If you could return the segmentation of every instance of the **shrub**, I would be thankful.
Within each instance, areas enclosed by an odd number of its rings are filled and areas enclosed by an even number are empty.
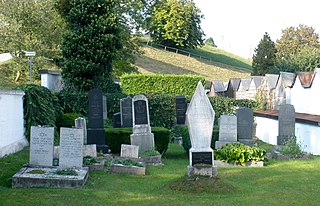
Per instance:
[[[79,117],[81,117],[81,115],[77,113],[65,113],[61,115],[58,119],[57,124],[56,123],[57,128],[64,127],[73,127],[75,124],[75,119]]]
[[[57,97],[48,89],[44,87],[31,84],[27,85],[20,86],[16,89],[22,90],[25,92],[24,99],[24,107],[25,131],[25,135],[28,140],[30,140],[30,130],[31,126],[48,125],[54,127],[58,118],[62,114],[62,110]],[[59,136],[55,130],[55,137]],[[57,143],[56,138],[54,143]]]
[[[88,104],[88,92],[87,92],[63,90],[57,95],[59,100],[59,101],[64,113],[76,113],[80,114],[84,116],[87,116]]]
[[[105,128],[106,137],[106,141],[107,145],[111,148],[112,153],[120,153],[121,149],[121,144],[130,144],[130,136],[132,133],[132,129],[130,128]],[[168,147],[169,141],[169,135],[170,131],[168,129],[159,127],[152,127],[152,133],[154,133],[155,148],[159,153],[163,155],[166,151]]]
[[[283,142],[283,146],[281,146],[280,151],[281,154],[290,155],[299,155],[303,153],[302,149],[301,148],[302,143],[297,143],[296,135],[295,137],[294,135],[290,137],[289,136],[288,140],[287,140]]]
[[[233,144],[228,144],[220,148],[215,150],[215,159],[224,161],[230,163],[234,163],[243,165],[248,162],[253,162],[262,161],[266,158],[264,158],[266,151],[262,149],[254,147],[252,147],[238,143],[231,143]]]
[[[121,87],[124,93],[129,94],[157,94],[180,95],[192,95],[194,92],[198,82],[201,81],[205,84],[205,80],[202,76],[194,75],[165,75],[161,74],[155,75],[128,74],[121,76]]]

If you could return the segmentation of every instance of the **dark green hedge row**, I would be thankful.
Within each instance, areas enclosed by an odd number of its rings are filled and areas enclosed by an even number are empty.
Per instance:
[[[106,141],[107,145],[111,148],[112,153],[120,153],[121,149],[121,144],[130,144],[130,136],[132,133],[132,129],[130,128],[105,128],[106,137]],[[168,147],[169,141],[169,136],[170,132],[168,129],[161,127],[152,127],[152,133],[154,133],[155,148],[160,154],[164,154],[166,151]]]
[[[156,94],[179,95],[193,95],[198,82],[201,81],[205,84],[205,80],[202,76],[196,75],[165,75],[161,74],[157,75],[151,75],[131,74],[127,74],[120,77],[122,91],[127,94]]]

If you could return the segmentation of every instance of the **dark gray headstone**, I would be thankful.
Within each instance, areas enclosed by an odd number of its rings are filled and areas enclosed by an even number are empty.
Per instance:
[[[107,100],[106,96],[103,96],[103,119],[107,119],[108,118],[107,115]]]
[[[121,127],[131,127],[133,126],[132,111],[132,99],[131,97],[127,97],[120,100],[120,104],[121,122]]]
[[[295,111],[294,106],[289,104],[284,104],[286,105],[280,105],[279,110],[278,122],[279,126],[277,142],[278,145],[282,144],[290,138],[290,137],[295,136]]]
[[[186,98],[183,96],[176,96],[176,112],[177,124],[185,124],[186,114],[187,107]]]
[[[237,122],[237,130],[239,137],[238,135],[239,140],[242,139],[252,139],[253,131],[253,112],[251,108],[240,108],[236,110]]]
[[[87,140],[87,144],[96,144],[97,148],[97,152],[109,153],[109,149],[106,143],[104,127],[103,112],[103,98],[101,89],[96,88],[89,91],[89,98],[88,115],[88,119]]]
[[[103,101],[102,92],[100,89],[96,88],[95,89],[91,89],[89,92],[89,97],[88,116],[88,128],[103,128]]]
[[[120,128],[121,126],[121,114],[119,111],[117,114],[116,112],[113,116],[113,127],[116,128]]]
[[[134,110],[135,116],[134,114],[135,120],[135,125],[144,125],[149,124],[148,119],[147,108],[147,104],[145,100],[136,100],[138,101],[134,101]]]

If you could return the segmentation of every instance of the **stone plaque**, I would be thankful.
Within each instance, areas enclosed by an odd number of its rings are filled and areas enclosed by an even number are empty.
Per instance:
[[[82,168],[83,160],[83,131],[82,129],[72,128],[65,128],[61,127],[60,130],[60,144],[59,163],[59,167],[63,169],[66,168]]]
[[[187,107],[186,98],[183,96],[176,96],[176,112],[177,124],[185,124],[186,114]]]
[[[86,123],[86,119],[81,117],[80,117],[76,119],[75,120],[75,128],[82,128],[84,133],[84,143],[86,146],[87,142],[87,132]]]
[[[248,108],[240,108],[236,110],[237,122],[237,131],[239,135],[238,139],[252,139],[253,137],[253,113],[252,109]]]
[[[138,158],[139,148],[139,146],[131,145],[121,144],[121,152],[120,156],[123,157],[134,158]]]
[[[134,108],[135,120],[135,124],[138,125],[144,124],[148,124],[148,118],[147,109],[147,105],[145,100],[136,100],[138,101],[134,101]]]
[[[119,111],[117,114],[116,112],[113,116],[113,127],[116,128],[120,128],[121,126],[121,114]]]
[[[236,142],[237,140],[237,117],[234,115],[221,115],[220,119],[219,130],[219,141]]]
[[[212,152],[193,152],[192,155],[192,166],[199,164],[202,164],[213,165],[212,158],[213,160]]]
[[[120,100],[120,104],[121,122],[121,127],[131,127],[133,126],[132,111],[132,99],[131,97],[127,97]]]
[[[53,164],[54,139],[54,127],[47,127],[31,126],[30,143],[30,164],[34,165],[45,166],[52,166]]]
[[[96,89],[91,89],[89,92],[89,96],[88,115],[88,128],[103,128],[103,101],[102,92],[100,89],[94,88]]]
[[[278,138],[277,143],[279,145],[284,143],[284,141],[288,140],[289,137],[295,136],[295,110],[293,105],[286,104],[284,105],[280,105],[279,108],[278,124],[279,124],[278,134]]]

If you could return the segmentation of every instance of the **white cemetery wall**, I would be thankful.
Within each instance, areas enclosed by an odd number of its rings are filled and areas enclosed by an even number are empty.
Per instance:
[[[315,125],[300,123],[296,123],[295,126],[295,133],[297,138],[297,142],[302,144],[300,145],[302,145],[301,149],[306,152],[310,153],[314,155],[320,155],[320,140],[319,136],[320,132],[320,127]],[[255,120],[257,124],[256,132],[256,136],[263,141],[271,144],[276,145],[277,141],[278,125],[278,121],[274,119],[263,117],[257,117],[256,115]]]
[[[0,90],[0,149],[0,158],[4,156],[18,151],[23,149],[24,147],[28,145],[28,141],[26,139],[24,135],[24,128],[23,105],[23,101],[24,91],[12,91]]]

